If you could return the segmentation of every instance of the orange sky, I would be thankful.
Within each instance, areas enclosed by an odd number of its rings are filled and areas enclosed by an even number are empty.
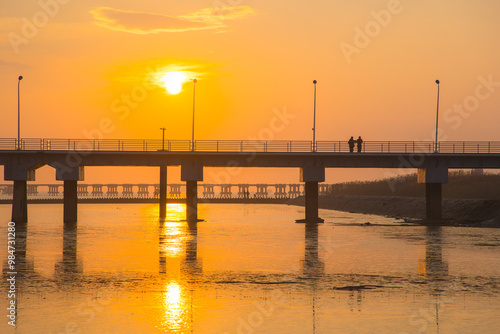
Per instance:
[[[103,119],[110,119],[114,129],[103,134],[104,138],[161,138],[159,127],[167,127],[167,137],[173,139],[189,139],[191,135],[192,83],[187,81],[178,95],[171,95],[153,80],[169,70],[184,70],[197,77],[196,139],[245,139],[259,136],[278,111],[286,111],[295,117],[282,130],[274,133],[274,139],[311,140],[313,79],[318,80],[317,140],[345,140],[352,135],[362,135],[365,140],[432,140],[435,126],[436,78],[441,80],[441,132],[446,140],[500,140],[497,126],[500,121],[500,45],[496,36],[500,28],[500,2],[492,0],[463,1],[441,0],[282,1],[219,0],[199,1],[112,1],[28,0],[17,2],[3,0],[0,9],[0,61],[1,137],[12,138],[17,136],[17,77],[22,74],[22,137],[85,138],[89,132],[94,133]],[[374,173],[329,171],[329,182],[351,178],[362,179]],[[298,181],[298,171],[271,173],[260,181]],[[105,181],[117,174],[88,171],[88,182]],[[258,178],[250,172],[235,176],[233,182],[245,181],[247,177]],[[157,172],[151,172],[136,181],[155,181]]]

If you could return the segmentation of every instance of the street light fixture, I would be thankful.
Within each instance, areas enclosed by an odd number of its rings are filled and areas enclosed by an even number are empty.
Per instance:
[[[439,87],[440,82],[441,81],[437,80],[435,82],[437,85],[437,104],[436,123],[436,127],[435,146],[435,153],[438,153],[438,130],[439,112],[439,101],[440,85]]]
[[[17,146],[17,150],[21,150],[20,133],[20,83],[23,78],[23,76],[19,76],[18,79],[18,127]]]
[[[313,132],[313,136],[312,151],[315,152],[316,150],[316,146],[315,133],[316,129],[315,129],[316,111],[316,88],[317,80],[315,80],[313,81],[314,87],[314,110],[313,125],[313,129],[312,127]]]
[[[162,127],[159,129],[162,130],[162,151],[166,150],[165,149],[164,147],[165,145],[165,132],[166,128]]]
[[[194,142],[195,118],[195,97],[197,78],[193,79],[193,107],[192,126],[192,134],[191,149],[193,152],[195,148],[194,146]]]

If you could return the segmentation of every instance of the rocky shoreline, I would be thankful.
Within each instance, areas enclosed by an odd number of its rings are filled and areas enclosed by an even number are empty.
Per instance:
[[[420,197],[399,197],[377,196],[361,196],[333,195],[331,196],[320,196],[319,201],[319,207],[323,209],[327,209],[358,213],[374,214],[421,223],[425,223],[425,199]],[[500,200],[464,199],[449,199],[447,198],[443,200],[443,225],[481,227],[500,227]],[[289,201],[290,205],[304,205],[304,198],[300,197]]]

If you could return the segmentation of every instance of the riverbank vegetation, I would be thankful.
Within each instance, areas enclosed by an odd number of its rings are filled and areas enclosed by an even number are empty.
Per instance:
[[[425,185],[417,183],[417,174],[408,174],[379,180],[362,182],[351,182],[335,184],[331,186],[330,193],[332,195],[371,196],[425,197]],[[500,200],[500,174],[485,173],[480,170],[473,170],[471,171],[455,171],[449,173],[449,182],[443,185],[443,198],[449,198],[478,199],[493,199]]]

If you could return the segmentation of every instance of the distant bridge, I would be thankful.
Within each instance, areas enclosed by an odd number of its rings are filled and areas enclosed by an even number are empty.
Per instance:
[[[81,139],[23,139],[19,142],[14,139],[0,139],[0,165],[4,165],[4,180],[14,181],[12,220],[16,222],[27,222],[27,181],[35,181],[35,170],[47,164],[56,169],[56,180],[64,181],[64,221],[69,224],[77,223],[78,181],[84,181],[84,166],[157,166],[160,172],[159,187],[160,219],[166,217],[167,180],[167,166],[181,166],[181,181],[186,181],[186,217],[188,221],[197,221],[198,182],[203,180],[204,168],[221,167],[231,170],[237,167],[264,167],[295,168],[300,170],[300,180],[303,184],[305,197],[305,222],[319,222],[318,209],[319,184],[325,181],[325,168],[373,168],[418,169],[418,182],[426,184],[426,210],[428,219],[438,221],[442,214],[442,184],[448,182],[448,170],[469,168],[500,169],[500,142],[439,142],[436,147],[433,142],[375,141],[364,142],[359,149],[350,147],[346,141],[319,141],[314,143],[307,141],[230,141],[204,140],[195,142],[178,140],[132,140],[110,139],[103,140]]]
[[[301,184],[270,184],[256,183],[234,184],[207,184],[203,183],[196,186],[203,189],[201,193],[203,198],[272,198],[295,198],[304,194],[304,186]],[[77,189],[78,198],[85,198],[89,197],[96,198],[150,198],[148,197],[158,198],[160,194],[160,184],[154,184],[140,183],[138,184],[78,184]],[[62,195],[63,184],[29,184],[27,187],[27,195],[33,197],[39,197],[43,193],[50,197],[57,197]],[[180,198],[186,194],[185,184],[169,184],[170,191],[166,191],[169,198]],[[0,185],[0,193],[7,196],[12,196],[14,191],[14,185]],[[333,184],[319,184],[319,195],[327,195],[334,186]]]

